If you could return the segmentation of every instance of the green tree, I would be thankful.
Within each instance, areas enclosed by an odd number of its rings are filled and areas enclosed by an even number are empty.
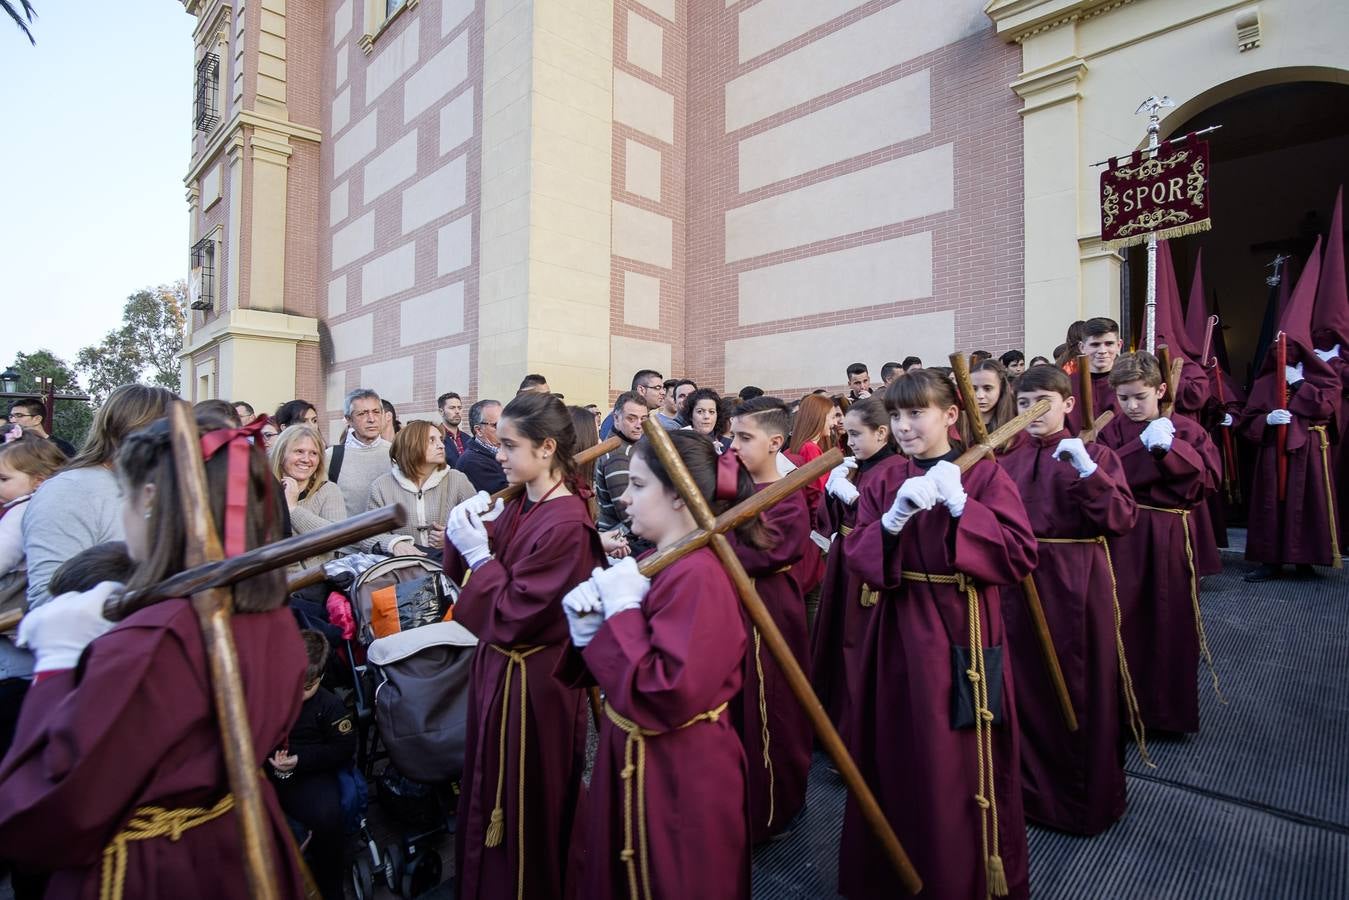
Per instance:
[[[35,44],[35,39],[30,28],[35,12],[32,3],[27,0],[19,0],[18,6],[8,0],[0,0],[0,8],[14,21],[24,34],[30,40],[30,44]]]
[[[80,349],[75,367],[87,376],[90,392],[100,404],[113,389],[127,383],[144,382],[178,391],[180,387],[180,372],[177,356],[182,347],[187,288],[185,281],[180,280],[172,284],[143,289],[129,296],[124,306],[121,327],[107,333],[100,343]]]
[[[42,349],[31,354],[19,353],[14,367],[20,376],[17,391],[39,393],[42,388],[39,378],[44,377],[53,379],[55,393],[82,393],[76,371],[64,360],[56,356],[50,350]],[[89,401],[57,399],[55,403],[54,421],[42,423],[49,433],[63,438],[78,448],[83,443],[93,416],[93,410]]]

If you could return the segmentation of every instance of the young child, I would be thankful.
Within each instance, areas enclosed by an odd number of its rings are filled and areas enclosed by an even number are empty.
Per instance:
[[[1313,576],[1315,565],[1339,565],[1339,538],[1330,434],[1338,409],[1341,380],[1335,370],[1314,351],[1311,330],[1312,305],[1318,286],[1320,263],[1319,239],[1281,318],[1280,329],[1286,336],[1286,396],[1278,396],[1273,348],[1267,354],[1246,407],[1238,421],[1239,432],[1258,447],[1251,492],[1246,558],[1262,564],[1244,577],[1256,583],[1279,577],[1284,564],[1293,564],[1301,577]],[[1278,490],[1280,458],[1276,435],[1282,427],[1286,432],[1285,458],[1286,486],[1283,499]]]
[[[268,758],[269,771],[283,810],[289,818],[300,824],[300,841],[324,900],[343,900],[343,865],[344,821],[338,772],[353,764],[358,742],[352,718],[343,702],[332,692],[319,686],[327,665],[329,649],[327,639],[318,631],[306,630],[300,632],[307,658],[302,707],[285,743]]]
[[[66,463],[66,456],[49,440],[27,434],[14,441],[0,445],[0,576],[22,571],[24,567],[23,539],[21,526],[30,497],[44,481],[56,473]]]
[[[741,689],[748,640],[734,588],[711,550],[703,547],[647,580],[630,557],[574,588],[563,601],[575,648],[558,674],[575,684],[596,683],[606,696],[597,757],[586,802],[583,874],[568,880],[577,886],[577,896],[601,900],[623,897],[747,900],[749,896],[749,828],[746,820],[745,753],[727,709]],[[644,437],[633,450],[625,498],[635,531],[661,550],[695,529],[695,520],[676,491],[671,477]],[[754,483],[732,455],[719,456],[709,436],[678,430],[669,435],[700,493],[717,514],[754,493]],[[743,544],[759,546],[766,538],[755,519],[740,529]]]
[[[861,490],[872,480],[900,462],[890,430],[890,418],[880,395],[852,404],[843,421],[852,455],[830,473],[826,485],[825,500],[817,517],[817,530],[832,536],[821,588],[820,606],[811,637],[811,671],[815,688],[837,728],[843,731],[850,723],[849,707],[859,691],[857,657],[861,650],[867,624],[878,594],[849,572],[845,564],[846,555],[845,538],[857,528],[857,502]]]
[[[1021,733],[1021,767],[1026,818],[1069,833],[1092,835],[1105,830],[1125,812],[1124,756],[1121,735],[1121,695],[1132,724],[1134,712],[1126,664],[1120,649],[1119,610],[1107,538],[1120,536],[1133,527],[1138,512],[1116,453],[1098,443],[1084,444],[1064,428],[1065,417],[1074,405],[1069,377],[1054,366],[1037,366],[1022,374],[1017,390],[1017,406],[1022,412],[1041,400],[1049,400],[1051,408],[1026,428],[1027,439],[998,461],[1016,483],[1039,544],[1038,562],[1033,575],[1079,727],[1068,732],[1022,589],[1007,588],[1002,605],[1008,649],[1016,664],[1016,705]]]
[[[550,394],[520,394],[502,410],[497,432],[500,444],[497,456],[508,482],[525,486],[524,493],[500,510],[490,506],[485,491],[455,507],[449,518],[443,568],[457,583],[466,579],[453,616],[480,639],[471,672],[468,720],[455,852],[458,897],[471,898],[553,898],[563,895],[567,854],[584,764],[587,696],[550,677],[567,646],[568,631],[560,600],[604,561],[603,551],[574,468],[575,429],[564,403]]]
[[[746,614],[745,621],[751,644],[745,660],[744,689],[732,711],[749,759],[748,789],[752,843],[757,843],[788,830],[803,807],[814,734],[809,721],[773,658],[761,646],[761,638]],[[732,535],[731,543],[796,658],[809,675],[809,641],[803,592],[791,568],[801,559],[810,540],[811,522],[804,497],[799,491],[759,516],[769,536],[766,547],[756,547]],[[732,419],[733,452],[759,490],[780,479],[778,458],[787,438],[791,419],[785,403],[773,397],[758,397],[739,404]]]
[[[247,899],[249,892],[233,795],[227,778],[200,625],[188,598],[172,599],[134,610],[115,626],[101,616],[105,601],[121,586],[107,581],[88,592],[61,595],[27,614],[19,635],[34,651],[36,678],[24,705],[15,742],[0,768],[0,844],[6,854],[51,872],[47,896],[127,898],[163,895]],[[259,767],[269,749],[280,743],[299,711],[305,661],[301,643],[285,601],[284,576],[278,569],[235,584],[232,628],[256,756],[249,763]],[[183,570],[187,542],[167,421],[162,420],[125,438],[115,458],[127,551],[138,562],[127,589],[143,590]],[[242,433],[205,435],[214,447],[204,465],[210,491],[229,501],[214,507],[215,528],[223,536],[240,535],[243,551],[279,540],[283,510],[260,446],[250,445]],[[270,785],[261,785],[279,897],[304,897],[303,881],[286,821]]]
[[[1101,432],[1097,441],[1117,453],[1139,509],[1135,528],[1109,540],[1116,571],[1130,573],[1118,583],[1124,646],[1143,724],[1152,729],[1175,733],[1198,732],[1197,668],[1200,655],[1212,666],[1200,614],[1194,544],[1190,521],[1191,512],[1219,482],[1220,463],[1216,449],[1200,425],[1187,417],[1161,418],[1160,406],[1167,388],[1155,356],[1141,351],[1120,356],[1110,376],[1121,412]]]
[[[1119,415],[1114,393],[1110,386],[1109,379],[1113,366],[1121,351],[1120,331],[1119,326],[1114,320],[1104,317],[1096,317],[1081,323],[1081,338],[1069,352],[1083,354],[1087,356],[1094,403],[1093,408],[1096,417],[1108,410],[1113,410]],[[1075,435],[1083,429],[1081,397],[1078,397],[1074,409],[1066,416],[1066,428]],[[1073,389],[1075,398],[1079,389],[1078,380],[1073,377]]]
[[[953,384],[929,369],[897,377],[883,396],[903,458],[867,482],[858,501],[857,528],[844,539],[848,572],[879,591],[861,654],[861,691],[855,699],[849,738],[864,776],[924,881],[924,894],[937,897],[1029,896],[1012,660],[1000,652],[1005,641],[998,587],[1016,583],[1031,571],[1036,561],[1036,542],[1014,483],[996,463],[984,459],[962,476],[953,462],[960,452],[950,444],[949,431],[960,413]],[[894,898],[896,876],[851,797],[846,809],[840,845],[840,892],[850,898]]]

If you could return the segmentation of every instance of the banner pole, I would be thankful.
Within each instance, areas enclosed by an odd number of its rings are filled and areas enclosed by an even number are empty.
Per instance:
[[[1147,240],[1147,267],[1144,348],[1151,353],[1155,353],[1156,337],[1156,275],[1157,243],[1156,232],[1151,232]],[[1175,106],[1174,102],[1167,96],[1159,97],[1151,96],[1136,109],[1136,114],[1147,110],[1149,118],[1147,127],[1148,141],[1148,159],[1156,158],[1159,145],[1160,109]]]

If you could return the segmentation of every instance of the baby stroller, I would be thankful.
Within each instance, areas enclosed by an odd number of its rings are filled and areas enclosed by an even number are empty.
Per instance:
[[[364,847],[351,864],[350,879],[357,900],[372,897],[376,875],[400,896],[413,897],[441,883],[443,861],[431,846],[433,839],[452,831],[456,805],[455,788],[463,767],[469,675],[477,638],[460,624],[442,620],[457,596],[457,589],[432,562],[416,557],[391,557],[368,568],[355,579],[348,592],[356,628],[355,640],[364,646],[364,665],[356,664],[359,654],[351,653],[364,772],[374,781],[381,806],[404,830],[402,837],[381,849],[365,822],[360,830]],[[374,772],[375,763],[388,760],[378,776]]]

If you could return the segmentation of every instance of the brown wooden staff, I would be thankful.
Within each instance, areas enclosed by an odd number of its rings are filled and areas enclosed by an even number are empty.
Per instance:
[[[1078,730],[1079,726],[1051,634],[1040,596],[1032,575],[1027,575],[1021,583],[1047,670],[1069,732]],[[986,444],[989,440],[989,434],[975,400],[967,362],[963,354],[955,353],[950,356],[951,365],[965,406],[965,414],[970,421],[970,430],[980,444]]]
[[[1288,463],[1287,448],[1289,425],[1276,425],[1275,430],[1276,452],[1276,473],[1277,499],[1281,502],[1286,501],[1288,477]],[[1289,397],[1286,371],[1287,367],[1287,334],[1281,330],[1276,336],[1274,344],[1276,357],[1275,368],[1276,396],[1285,410],[1289,404]]]
[[[917,895],[923,883],[829,718],[801,668],[724,533],[734,526],[721,526],[685,466],[666,430],[650,418],[643,427],[647,437],[699,528],[677,544],[681,550],[676,556],[668,553],[660,566],[652,565],[656,557],[651,557],[639,567],[643,575],[651,578],[661,568],[703,545],[709,543],[735,586],[742,603],[763,642],[783,672],[792,691],[807,714],[827,753],[831,757],[869,824],[895,868],[906,890]],[[841,461],[842,453],[835,448],[737,506],[731,519],[743,521],[766,510],[792,492],[802,488]],[[688,540],[693,535],[701,535],[701,540]]]
[[[1049,410],[1050,402],[1046,399],[1042,399],[1020,414],[988,435],[986,440],[977,443],[958,457],[955,464],[964,473],[985,457],[993,457],[995,452],[1023,430],[1033,421]]]
[[[190,596],[202,633],[227,774],[237,811],[250,896],[264,900],[274,900],[280,896],[270,831],[260,788],[261,775],[256,761],[237,653],[231,628],[232,592],[225,587],[209,587]],[[171,443],[186,530],[185,563],[190,567],[221,560],[223,553],[212,516],[199,437],[190,404],[179,400],[170,406]]]
[[[1158,345],[1157,350],[1157,357],[1166,386],[1166,392],[1159,405],[1159,418],[1171,418],[1175,410],[1176,396],[1184,363],[1184,357],[1178,356],[1173,359],[1167,345]]]
[[[1094,403],[1094,391],[1092,386],[1089,359],[1086,355],[1077,355],[1078,397],[1078,406],[1083,424],[1078,436],[1085,443],[1092,443],[1102,430],[1113,418],[1114,414],[1113,410],[1106,410],[1098,417],[1095,412]]]

